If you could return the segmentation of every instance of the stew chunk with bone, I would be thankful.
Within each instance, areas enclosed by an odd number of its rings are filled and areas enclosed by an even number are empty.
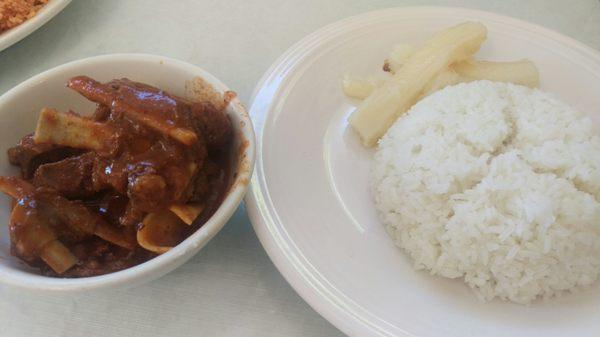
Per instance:
[[[8,150],[9,161],[21,169],[21,177],[0,177],[0,190],[13,199],[9,228],[13,254],[47,275],[63,277],[82,277],[104,274],[127,268],[145,261],[172,248],[200,227],[218,207],[229,187],[229,157],[233,134],[231,123],[225,111],[227,97],[219,105],[210,100],[190,100],[170,94],[152,86],[125,79],[116,79],[104,84],[83,75],[69,79],[67,86],[98,105],[92,117],[84,117],[73,111],[59,112],[48,107],[41,110],[35,133],[24,136],[17,145]]]

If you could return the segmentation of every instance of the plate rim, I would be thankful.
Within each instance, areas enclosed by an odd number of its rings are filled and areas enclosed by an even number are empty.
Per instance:
[[[273,218],[276,214],[261,201],[269,198],[268,190],[261,185],[261,178],[264,182],[262,142],[265,121],[271,104],[258,102],[257,99],[270,81],[275,77],[284,78],[278,71],[299,54],[311,52],[311,46],[327,40],[335,35],[336,31],[344,30],[381,19],[382,16],[400,16],[412,12],[420,12],[425,15],[456,13],[474,17],[481,17],[536,32],[574,50],[600,63],[600,51],[593,48],[571,37],[540,25],[505,15],[482,10],[461,7],[439,6],[405,6],[385,8],[352,16],[326,25],[307,35],[295,43],[273,62],[255,86],[249,105],[249,112],[254,124],[256,139],[256,166],[245,201],[247,211],[252,225],[263,247],[279,271],[296,292],[318,313],[342,332],[350,336],[389,336],[416,337],[407,331],[401,331],[401,335],[394,334],[374,322],[343,306],[343,301],[330,294],[333,298],[325,296],[327,290],[317,278],[309,279],[310,271],[302,271],[298,268],[306,267],[293,261],[299,259],[298,251],[289,250],[289,242],[283,242]]]
[[[51,0],[33,17],[27,20],[21,24],[6,31],[0,34],[0,52],[18,42],[34,32],[49,21],[64,9],[73,0]]]

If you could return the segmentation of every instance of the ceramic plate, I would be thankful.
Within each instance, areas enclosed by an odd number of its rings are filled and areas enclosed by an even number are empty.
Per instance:
[[[438,30],[466,20],[481,21],[488,27],[490,36],[477,56],[492,60],[533,59],[541,72],[541,87],[600,120],[600,96],[597,91],[600,80],[600,53],[556,32],[524,22],[490,13],[465,9],[420,7],[390,9],[369,13],[337,22],[309,35],[286,52],[269,70],[258,85],[251,107],[251,115],[257,130],[257,167],[246,202],[255,230],[271,258],[296,291],[322,315],[347,334],[354,336],[597,336],[600,329],[600,285],[580,293],[526,306],[498,301],[483,303],[460,281],[431,276],[414,270],[408,257],[392,243],[378,219],[369,193],[368,176],[373,152],[362,147],[346,120],[356,106],[342,94],[340,82],[344,74],[367,75],[377,72],[393,44],[400,43],[418,44]]]
[[[26,21],[20,25],[0,34],[0,52],[32,33],[47,22],[65,8],[72,0],[51,0],[32,18]]]

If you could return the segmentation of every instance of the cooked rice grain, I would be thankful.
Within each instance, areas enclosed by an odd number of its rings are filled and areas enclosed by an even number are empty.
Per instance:
[[[496,297],[520,303],[528,303],[538,297],[549,297],[595,283],[600,270],[600,139],[589,118],[544,92],[510,84],[478,81],[446,88],[421,101],[395,123],[380,141],[372,173],[372,189],[377,209],[392,238],[411,256],[417,269],[427,269],[431,274],[462,279],[483,299],[490,300]]]

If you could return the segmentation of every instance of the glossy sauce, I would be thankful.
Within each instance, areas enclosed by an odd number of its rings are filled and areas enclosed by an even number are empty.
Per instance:
[[[22,168],[23,180],[3,178],[7,186],[26,186],[17,192],[15,214],[11,220],[10,230],[14,253],[28,263],[39,268],[43,274],[64,277],[80,277],[104,274],[133,266],[157,255],[138,246],[135,237],[143,219],[148,213],[168,209],[169,205],[196,202],[204,204],[205,208],[191,226],[170,230],[163,237],[173,244],[179,243],[205,223],[220,205],[231,184],[231,165],[232,130],[230,121],[224,112],[205,102],[197,103],[171,95],[157,88],[123,79],[116,80],[103,84],[82,75],[70,80],[68,86],[99,105],[92,119],[111,136],[100,139],[106,144],[102,150],[92,151],[31,142],[31,136],[26,136],[19,145],[9,150],[9,160]],[[58,240],[77,258],[77,264],[60,274],[48,267],[40,257],[40,249],[47,243],[27,236],[47,237],[46,241]]]

